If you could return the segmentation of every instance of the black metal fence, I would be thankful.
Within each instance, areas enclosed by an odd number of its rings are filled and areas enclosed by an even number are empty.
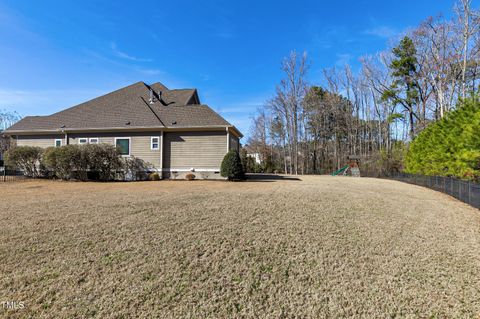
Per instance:
[[[11,169],[7,167],[0,167],[0,183],[18,181],[23,181],[27,179],[22,172],[16,171],[18,170]]]
[[[476,208],[480,208],[480,184],[451,177],[435,176],[428,176],[404,173],[400,172],[388,173],[372,172],[367,171],[362,172],[362,176],[367,177],[386,178],[426,187],[449,195]]]

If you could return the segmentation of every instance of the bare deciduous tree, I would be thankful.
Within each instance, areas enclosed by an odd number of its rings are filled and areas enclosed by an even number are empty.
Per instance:
[[[428,18],[415,29],[406,33],[401,47],[395,42],[391,48],[377,54],[360,58],[361,68],[359,72],[353,72],[350,66],[323,69],[322,79],[316,79],[323,87],[306,85],[308,65],[305,53],[301,56],[293,52],[281,62],[285,77],[277,87],[275,96],[267,102],[268,108],[260,111],[253,125],[255,133],[250,141],[251,145],[265,145],[260,148],[273,159],[278,170],[288,173],[319,173],[338,168],[344,164],[347,156],[351,154],[362,156],[366,163],[376,163],[374,159],[382,158],[388,162],[397,153],[394,149],[405,145],[432,122],[443,117],[456,107],[458,100],[476,92],[480,70],[480,18],[477,10],[471,8],[471,0],[458,0],[455,10],[457,15],[449,20],[441,16]],[[388,163],[389,168],[395,166]]]

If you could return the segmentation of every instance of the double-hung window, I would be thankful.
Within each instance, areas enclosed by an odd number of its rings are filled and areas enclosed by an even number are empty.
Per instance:
[[[151,150],[159,150],[159,144],[160,138],[158,137],[151,137]]]
[[[130,138],[115,138],[115,144],[121,156],[130,156]]]
[[[55,139],[55,147],[61,147],[62,145],[62,139]]]

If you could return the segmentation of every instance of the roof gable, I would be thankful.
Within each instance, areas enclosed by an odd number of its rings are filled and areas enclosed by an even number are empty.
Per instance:
[[[158,82],[149,86],[154,92],[156,97],[159,99],[160,103],[166,106],[176,106],[183,105],[200,104],[196,90],[197,89],[176,89],[168,90],[164,85]],[[161,92],[161,94],[157,93]]]
[[[142,82],[138,82],[128,86],[48,116],[27,116],[4,132],[37,131],[84,130],[95,129],[162,128],[208,127],[231,126],[226,120],[206,105],[200,105],[196,89],[186,89],[170,90],[160,82],[149,85]],[[154,90],[154,99],[150,102],[151,90]]]

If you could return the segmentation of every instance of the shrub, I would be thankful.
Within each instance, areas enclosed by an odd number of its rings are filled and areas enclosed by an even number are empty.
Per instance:
[[[48,148],[45,152],[42,163],[45,168],[46,172],[52,172],[55,177],[66,180],[75,178],[83,181],[87,180],[87,173],[89,165],[88,158],[89,160],[89,154],[86,146],[74,145],[68,145],[60,147],[54,147]]]
[[[124,167],[116,147],[112,145],[106,144],[90,144],[88,145],[84,145],[88,150],[87,154],[88,156],[88,162],[90,165],[90,170],[96,173],[98,176],[90,176],[96,178],[102,181],[109,181],[114,179],[117,171]]]
[[[43,153],[43,149],[39,147],[29,146],[19,146],[9,149],[6,153],[6,164],[14,167],[22,171],[26,176],[35,178],[39,176],[39,172],[40,164],[42,157]]]
[[[160,176],[158,172],[153,172],[155,173],[150,173],[149,176],[149,180],[152,181],[156,181],[160,180]]]
[[[148,171],[151,171],[152,165],[148,163],[141,159],[132,156],[123,159],[123,163],[125,178],[128,180],[133,180],[137,181],[140,180],[146,180],[148,177]]]
[[[195,179],[197,177],[192,173],[188,173],[187,175],[186,173],[185,179],[190,181]]]
[[[238,152],[235,150],[230,150],[225,156],[221,164],[221,176],[228,178],[228,180],[243,180],[245,177],[244,169]]]

